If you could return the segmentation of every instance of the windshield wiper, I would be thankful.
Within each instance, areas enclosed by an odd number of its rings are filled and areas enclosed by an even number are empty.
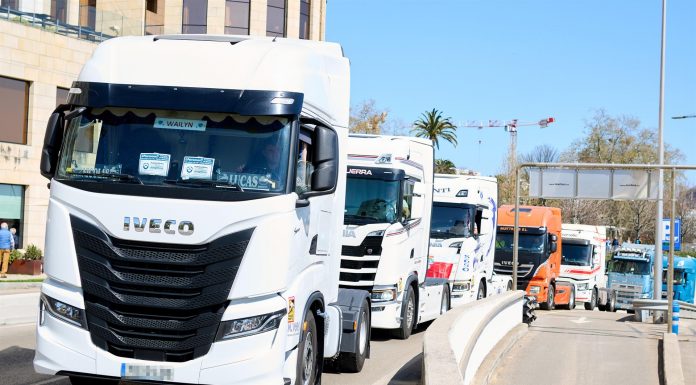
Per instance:
[[[185,185],[195,187],[211,187],[233,189],[244,193],[244,189],[238,184],[233,184],[228,182],[211,180],[205,179],[166,179],[162,182],[169,184],[181,185]]]
[[[379,221],[378,219],[372,217],[356,215],[352,214],[345,214],[344,216],[346,219],[351,218],[349,219],[359,220],[376,223],[380,222]]]
[[[67,175],[85,176],[97,178],[110,178],[115,179],[120,181],[124,181],[134,183],[142,184],[142,181],[137,177],[129,174],[121,173],[103,173],[81,172],[71,172]]]
[[[431,231],[431,238],[439,238],[443,239],[456,238],[465,238],[466,236],[462,234],[458,234],[446,231],[441,232],[437,231]]]

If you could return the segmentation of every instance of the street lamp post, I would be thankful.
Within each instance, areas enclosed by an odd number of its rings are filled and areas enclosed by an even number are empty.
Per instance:
[[[664,185],[664,171],[660,168],[658,172],[658,192],[656,216],[655,227],[655,259],[653,275],[654,279],[654,288],[653,299],[657,300],[661,299],[663,265],[662,246],[662,232]],[[659,102],[658,139],[658,150],[659,166],[664,165],[664,149],[663,134],[664,112],[664,91],[665,69],[666,18],[667,6],[667,0],[662,0],[662,17],[661,40],[660,65]],[[653,318],[656,322],[658,318],[657,312],[654,312]]]

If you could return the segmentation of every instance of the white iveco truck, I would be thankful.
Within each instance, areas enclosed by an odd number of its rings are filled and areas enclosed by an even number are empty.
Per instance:
[[[606,263],[606,228],[602,226],[575,224],[562,224],[562,255],[560,280],[571,282],[576,286],[576,302],[583,302],[586,310],[592,310],[599,305],[601,309],[611,303],[611,294],[606,289],[605,267]]]
[[[368,351],[369,292],[338,289],[338,282],[345,187],[346,149],[349,102],[349,63],[338,44],[293,40],[225,36],[183,35],[115,38],[99,45],[72,86],[68,104],[59,106],[49,120],[41,162],[41,173],[50,179],[45,268],[47,278],[42,287],[34,368],[41,373],[69,376],[73,384],[113,383],[122,379],[199,384],[319,384],[324,358],[333,358],[350,370],[359,370]]]
[[[340,287],[364,289],[371,292],[372,304],[371,327],[383,329],[393,329],[398,338],[407,339],[418,323],[433,319],[449,309],[449,289],[445,279],[426,280],[430,221],[433,191],[433,149],[431,141],[409,137],[351,135],[349,139],[346,197],[340,277]]]
[[[511,288],[510,276],[495,276],[493,269],[497,223],[497,182],[495,178],[473,175],[436,174],[434,182],[434,199],[430,232],[430,250],[431,262],[428,272],[428,277],[445,278],[451,283],[451,301],[452,307],[488,296],[497,292],[505,291]]]

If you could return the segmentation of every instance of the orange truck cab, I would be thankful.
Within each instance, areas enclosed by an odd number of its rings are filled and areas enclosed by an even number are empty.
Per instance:
[[[562,255],[561,244],[561,232],[562,218],[560,209],[553,207],[527,206],[519,206],[519,225],[517,289],[526,291],[527,295],[536,297],[537,301],[543,309],[551,310],[558,304],[570,309],[575,308],[575,295],[574,284],[567,282],[559,282]],[[501,205],[498,210],[498,223],[494,264],[494,271],[498,274],[512,275],[513,267],[514,205]]]

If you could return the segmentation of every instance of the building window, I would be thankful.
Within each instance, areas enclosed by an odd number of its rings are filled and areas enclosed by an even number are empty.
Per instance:
[[[67,0],[51,0],[51,18],[57,22],[65,24],[67,21]]]
[[[248,35],[249,33],[250,7],[250,0],[226,0],[225,23],[225,34]]]
[[[286,17],[286,0],[268,0],[267,7],[267,36],[281,37],[285,37]]]
[[[97,0],[80,0],[79,18],[79,22],[80,26],[90,28],[94,30],[96,26],[96,14]]]
[[[183,0],[183,10],[182,33],[187,34],[203,34],[207,33],[207,14],[208,0]]]
[[[310,0],[300,0],[300,22],[299,39],[310,39],[310,9],[311,7]]]
[[[18,10],[19,0],[0,0],[0,7],[5,8],[13,9],[14,10]]]
[[[29,82],[2,77],[0,77],[0,109],[0,115],[2,118],[0,121],[0,142],[6,142],[22,144],[26,144],[27,134],[28,109],[29,93]]]
[[[16,247],[19,248],[23,245],[22,239],[23,235],[22,226],[23,224],[22,219],[24,199],[24,186],[7,184],[0,184],[0,223],[7,223],[10,229],[14,228],[18,237],[19,241]]]
[[[56,94],[56,107],[59,105],[63,104],[67,104],[68,100],[69,93],[69,89],[60,87],[57,87]]]
[[[165,14],[164,0],[147,0],[146,4],[145,17],[145,35],[158,35],[164,33],[164,12]]]

